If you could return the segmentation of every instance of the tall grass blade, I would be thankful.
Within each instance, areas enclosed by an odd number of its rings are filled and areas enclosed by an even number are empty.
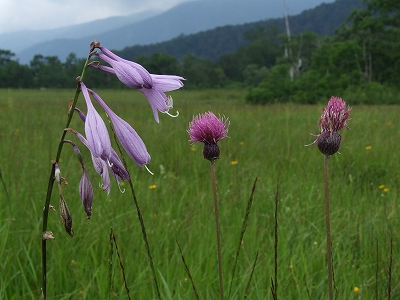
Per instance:
[[[258,180],[257,176],[254,182],[251,193],[249,198],[247,202],[246,210],[244,218],[242,224],[241,232],[240,233],[239,240],[236,252],[235,261],[233,267],[228,295],[228,300],[230,297],[236,269],[239,255],[242,241],[247,227],[247,223],[250,212],[252,206],[254,193],[256,188],[256,184]]]
[[[114,285],[113,274],[113,256],[114,252],[113,237],[113,228],[111,228],[110,237],[110,243],[109,262],[109,297],[107,298],[111,299],[111,295],[113,290]]]
[[[178,241],[176,239],[176,242],[178,246],[181,256],[183,262],[185,267],[185,270],[188,276],[192,286],[192,288],[195,294],[197,300],[199,300],[200,299],[191,274],[190,270],[185,260],[185,258],[183,254],[183,252],[180,245]]]
[[[123,164],[129,176],[129,180],[128,181],[132,196],[136,209],[138,217],[141,227],[142,235],[145,245],[147,254],[149,259],[150,267],[152,271],[153,279],[156,289],[157,294],[159,299],[161,299],[161,296],[159,288],[156,274],[153,260],[151,252],[147,234],[142,213],[139,206],[134,188],[131,178],[131,176],[127,166],[126,160],[115,132],[111,122],[109,122],[111,129],[113,133],[114,139],[118,148],[119,153]]]
[[[248,282],[247,282],[245,290],[244,299],[247,299],[248,294],[249,296],[250,288],[250,284],[253,277],[254,272],[255,268],[259,253],[259,251],[257,251],[255,259],[253,263],[250,276]]]
[[[378,289],[379,271],[379,255],[378,257],[379,252],[378,239],[376,242],[376,262],[375,279],[375,299],[378,300],[379,294]]]
[[[391,237],[390,242],[390,254],[389,259],[388,276],[388,300],[391,300],[391,290],[392,276],[392,272],[393,254],[393,241]]]
[[[128,299],[131,299],[130,294],[130,292],[127,283],[125,274],[125,270],[120,253],[118,247],[117,240],[116,242],[116,237],[112,229],[110,237],[115,245],[116,251],[121,269],[122,274],[125,288],[127,293]]]
[[[272,295],[274,300],[278,299],[277,295],[278,287],[278,278],[277,280],[278,274],[278,213],[279,193],[279,180],[278,178],[277,188],[276,186],[275,203],[275,210],[274,217],[275,221],[274,228],[274,279],[271,278],[271,289]]]

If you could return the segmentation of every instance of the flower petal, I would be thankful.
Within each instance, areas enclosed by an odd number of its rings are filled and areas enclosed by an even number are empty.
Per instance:
[[[82,81],[81,83],[82,92],[86,101],[88,111],[87,112],[85,124],[85,130],[86,138],[92,152],[95,156],[100,157],[107,160],[111,157],[111,144],[107,129],[105,123],[95,109],[91,101],[86,87]]]
[[[106,112],[109,116],[114,127],[115,133],[122,145],[130,157],[138,166],[142,167],[150,162],[151,158],[147,151],[146,147],[144,143],[140,137],[136,132],[129,124],[114,113],[105,103],[100,97],[99,95],[92,91],[90,91],[95,99]]]

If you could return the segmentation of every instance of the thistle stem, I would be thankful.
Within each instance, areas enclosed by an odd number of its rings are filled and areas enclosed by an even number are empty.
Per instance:
[[[214,204],[214,211],[216,227],[217,250],[218,254],[218,267],[219,281],[220,299],[223,300],[224,298],[223,284],[222,271],[222,266],[221,245],[220,227],[219,218],[218,207],[217,190],[217,186],[215,170],[215,160],[211,160],[211,172],[213,188]]]
[[[47,232],[48,218],[49,208],[52,191],[54,183],[55,164],[52,164],[51,172],[49,177],[45,203],[43,210],[42,231],[42,299],[45,300],[47,299],[47,275],[46,271],[47,267],[46,244],[47,240],[43,238],[43,233]],[[78,82],[73,100],[69,108],[65,126],[63,129],[59,142],[55,161],[58,162],[59,161],[64,143],[64,139],[66,134],[64,128],[68,128],[72,119],[76,105],[80,92],[80,85]],[[94,49],[91,45],[90,53],[85,63],[81,74],[80,79],[81,80],[83,79],[90,60],[91,54]]]
[[[325,208],[326,226],[326,230],[327,252],[328,274],[329,299],[329,300],[333,300],[333,275],[332,252],[332,244],[330,228],[330,211],[329,188],[329,170],[328,166],[329,160],[330,155],[324,155],[324,177],[325,199]]]

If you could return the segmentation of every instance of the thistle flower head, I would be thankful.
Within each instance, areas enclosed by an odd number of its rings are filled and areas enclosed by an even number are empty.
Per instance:
[[[323,110],[322,114],[319,121],[320,134],[316,135],[317,139],[311,144],[317,144],[319,151],[325,155],[332,155],[339,151],[341,140],[341,136],[338,132],[342,129],[345,128],[349,129],[347,122],[349,118],[351,108],[349,107],[346,108],[346,103],[341,98],[332,96],[327,105]]]
[[[189,142],[193,143],[196,142],[200,142],[204,143],[203,156],[207,159],[211,161],[215,159],[219,158],[220,152],[217,142],[222,140],[226,138],[228,133],[229,121],[225,117],[219,118],[215,116],[213,112],[206,112],[206,113],[196,115],[193,119],[189,124],[189,128],[187,131],[190,137]]]
[[[346,111],[346,103],[340,98],[336,97],[332,97],[329,101],[327,106],[325,107],[319,120],[319,126],[322,133],[326,131],[331,132],[337,132],[344,128],[348,128],[347,123],[349,116],[351,108],[349,106]]]

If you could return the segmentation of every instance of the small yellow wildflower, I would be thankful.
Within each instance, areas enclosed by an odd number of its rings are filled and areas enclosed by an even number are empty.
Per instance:
[[[238,144],[243,145],[244,145],[244,142],[242,141]]]
[[[238,161],[236,160],[232,161],[231,160],[231,165],[237,165],[238,163]]]
[[[385,184],[384,186],[383,184],[379,186],[379,189],[384,189],[385,188]]]
[[[366,150],[368,151],[372,149],[372,146],[366,146],[365,149]]]
[[[390,191],[389,190],[388,188],[384,188],[383,191],[384,192],[386,193]]]
[[[151,186],[150,184],[149,189],[156,189],[157,186],[154,184],[152,185]]]
[[[360,290],[357,286],[355,287],[354,287],[353,291],[356,295],[357,294],[361,291]]]
[[[196,149],[193,145],[190,149],[192,151],[196,151]]]

